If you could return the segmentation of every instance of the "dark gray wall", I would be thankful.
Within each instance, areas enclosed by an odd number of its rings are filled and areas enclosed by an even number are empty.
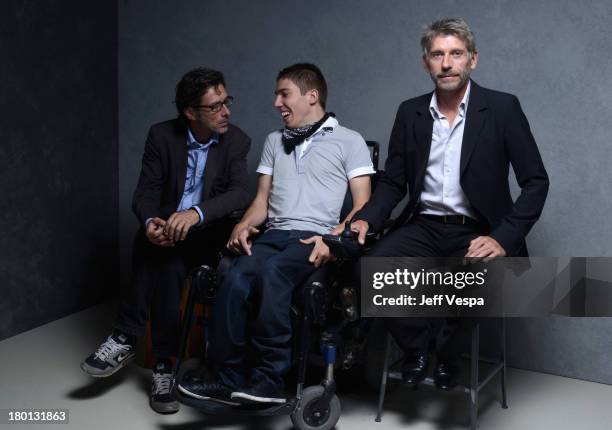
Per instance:
[[[0,65],[0,128],[2,135],[0,150],[0,192],[2,199],[0,214],[0,290],[0,340],[82,309],[116,293],[118,281],[117,95],[117,5],[109,2],[52,1],[3,1],[0,34],[2,58]]]
[[[518,95],[540,147],[552,183],[545,212],[528,239],[533,256],[610,256],[612,200],[608,198],[612,182],[608,173],[612,158],[607,122],[612,113],[608,78],[612,71],[607,45],[612,37],[612,6],[608,0],[572,1],[426,1],[276,1],[183,1],[178,3],[122,1],[119,6],[119,73],[120,129],[119,200],[122,273],[127,274],[130,241],[136,225],[129,203],[136,181],[144,139],[149,124],[173,116],[173,86],[184,71],[202,64],[225,71],[231,94],[236,96],[233,120],[252,136],[254,144],[249,158],[251,171],[255,168],[266,133],[282,125],[271,104],[277,70],[296,61],[311,61],[322,67],[330,88],[329,106],[342,123],[383,144],[383,161],[395,111],[400,101],[431,90],[432,84],[420,65],[419,36],[422,26],[440,16],[463,16],[475,31],[481,60],[473,78],[482,85]],[[599,356],[611,356],[611,319],[551,319],[510,321],[509,326],[514,365],[612,383],[612,364],[608,361],[584,361],[578,351],[588,351]]]

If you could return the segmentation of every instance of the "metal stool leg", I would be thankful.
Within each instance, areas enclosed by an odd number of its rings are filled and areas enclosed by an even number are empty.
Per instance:
[[[508,407],[507,403],[506,380],[506,332],[505,319],[506,318],[502,317],[502,358],[501,356],[502,363],[501,380],[502,402],[502,408],[507,409]]]
[[[471,430],[476,430],[477,426],[478,410],[478,392],[479,390],[478,385],[479,377],[478,373],[479,357],[479,323],[476,323],[472,330],[471,360],[471,371],[470,394],[470,426]]]
[[[381,387],[379,393],[379,398],[377,415],[375,419],[376,422],[381,422],[381,417],[386,388],[388,376],[388,371],[390,359],[391,351],[391,336],[388,332],[386,335],[385,350],[385,354],[382,374]]]

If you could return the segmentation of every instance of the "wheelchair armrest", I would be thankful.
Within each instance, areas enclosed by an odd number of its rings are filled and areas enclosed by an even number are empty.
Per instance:
[[[329,234],[322,237],[325,244],[329,247],[332,254],[338,259],[345,260],[355,259],[361,256],[378,238],[378,234],[373,232],[367,232],[364,245],[359,244],[355,236],[350,237],[343,234],[338,236]]]
[[[345,238],[341,236],[327,234],[322,236],[324,243],[329,247],[332,254],[339,259],[351,259],[358,258],[363,252],[362,246],[355,240]]]

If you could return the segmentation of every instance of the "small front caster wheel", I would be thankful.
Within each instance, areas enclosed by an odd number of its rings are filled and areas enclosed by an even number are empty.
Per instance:
[[[304,389],[300,403],[291,415],[291,419],[294,426],[297,430],[329,430],[333,428],[339,420],[341,413],[341,406],[338,397],[334,394],[326,408],[319,405],[319,400],[322,396],[324,392],[324,386],[312,386]]]

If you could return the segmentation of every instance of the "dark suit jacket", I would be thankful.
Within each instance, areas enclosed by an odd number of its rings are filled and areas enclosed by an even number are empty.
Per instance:
[[[186,142],[187,136],[187,126],[183,121],[176,119],[156,124],[151,127],[146,141],[139,181],[133,197],[132,209],[143,226],[147,219],[154,217],[166,219],[177,209],[184,191],[188,154]],[[228,132],[220,136],[219,142],[209,147],[205,170],[202,202],[198,205],[204,215],[204,226],[227,215],[236,209],[243,209],[250,203],[251,197],[248,190],[247,157],[251,142],[250,138],[239,128],[230,124]]]
[[[527,120],[516,96],[483,88],[472,81],[462,145],[460,164],[460,184],[480,221],[488,226],[490,236],[499,242],[509,256],[527,256],[524,238],[541,214],[548,190],[549,180]],[[432,137],[433,121],[429,108],[432,93],[402,102],[398,110],[390,139],[388,156],[383,174],[370,201],[353,218],[366,220],[375,231],[379,231],[395,206],[399,203],[408,191],[409,202],[397,220],[394,228],[407,222],[417,211],[429,157]],[[521,190],[520,196],[513,203],[510,192],[508,178],[510,164],[512,166]]]

